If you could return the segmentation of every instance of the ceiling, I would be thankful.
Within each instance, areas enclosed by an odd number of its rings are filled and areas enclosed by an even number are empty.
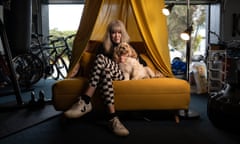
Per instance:
[[[209,4],[214,3],[218,3],[222,0],[190,0],[190,4]],[[187,2],[187,0],[165,0],[165,3],[169,4],[167,3],[181,4],[186,4]]]
[[[48,4],[84,4],[84,1],[86,0],[42,0],[43,3]],[[202,4],[217,3],[221,1],[222,0],[190,0],[190,3],[193,4]],[[165,0],[166,5],[167,4],[169,3],[180,4],[186,4],[187,2],[187,0]]]

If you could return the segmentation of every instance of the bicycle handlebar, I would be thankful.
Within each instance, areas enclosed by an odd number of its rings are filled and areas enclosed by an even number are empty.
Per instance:
[[[240,45],[240,40],[234,40],[224,41],[216,32],[210,31],[208,32],[211,34],[212,34],[217,37],[218,40],[220,45],[223,45],[230,48],[231,47],[238,47],[239,49]]]
[[[70,39],[71,39],[71,38],[76,36],[76,34],[72,34],[70,35],[65,37],[65,40]]]
[[[39,37],[43,37],[43,34],[33,33],[32,32],[31,37],[34,38],[38,39]]]
[[[55,43],[60,41],[64,41],[64,37],[54,37],[54,39],[50,39],[50,43]]]

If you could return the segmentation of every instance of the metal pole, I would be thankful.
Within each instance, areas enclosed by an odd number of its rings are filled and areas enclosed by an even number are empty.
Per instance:
[[[0,19],[0,28],[1,38],[4,50],[6,54],[7,62],[9,66],[11,74],[11,79],[13,83],[14,91],[16,96],[17,104],[22,105],[23,103],[21,95],[21,91],[19,85],[16,75],[13,65],[12,61],[12,57],[9,44],[8,41],[7,35],[5,29],[4,25]]]
[[[189,74],[190,70],[189,70],[191,59],[190,60],[191,54],[191,32],[192,30],[190,22],[190,0],[187,0],[187,28],[189,36],[189,40],[186,41],[186,63],[187,65],[186,78],[189,83]],[[187,110],[181,110],[179,111],[179,115],[186,118],[198,118],[200,117],[199,113],[195,112],[197,111],[193,111],[189,109]]]
[[[186,61],[187,65],[186,76],[187,81],[189,81],[190,66],[191,49],[191,32],[190,30],[189,35],[190,39],[187,41],[186,42]],[[190,27],[190,0],[187,0],[187,29],[191,28]]]

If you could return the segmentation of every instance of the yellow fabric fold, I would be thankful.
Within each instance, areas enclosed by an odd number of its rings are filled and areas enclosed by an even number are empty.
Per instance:
[[[169,58],[168,39],[167,27],[166,18],[160,11],[164,6],[164,1],[162,0],[150,0],[152,1],[144,0],[131,0],[131,3],[133,10],[139,29],[144,40],[148,48],[147,50],[148,54],[158,70],[160,70],[167,76],[172,76],[171,67]]]
[[[164,0],[86,0],[85,6],[79,27],[76,37],[74,41],[73,50],[73,55],[68,76],[71,77],[75,75],[80,65],[79,64],[80,59],[87,45],[90,40],[102,41],[108,24],[113,20],[119,19],[123,21],[126,26],[128,32],[132,41],[139,42],[143,42],[146,46],[146,50],[147,54],[150,58],[157,69],[161,71],[166,76],[172,77],[173,75],[171,71],[170,59],[168,45],[168,36],[166,18],[161,12],[161,10],[164,6]]]

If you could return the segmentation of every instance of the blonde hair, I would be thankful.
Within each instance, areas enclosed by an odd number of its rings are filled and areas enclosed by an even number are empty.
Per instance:
[[[103,40],[103,45],[106,53],[110,53],[112,50],[110,49],[114,46],[113,45],[111,38],[111,32],[115,30],[114,29],[118,28],[119,29],[120,29],[122,35],[121,38],[121,42],[129,42],[130,38],[125,27],[125,26],[121,20],[115,20],[110,23],[109,24],[107,28],[107,30],[105,34],[105,36]]]

